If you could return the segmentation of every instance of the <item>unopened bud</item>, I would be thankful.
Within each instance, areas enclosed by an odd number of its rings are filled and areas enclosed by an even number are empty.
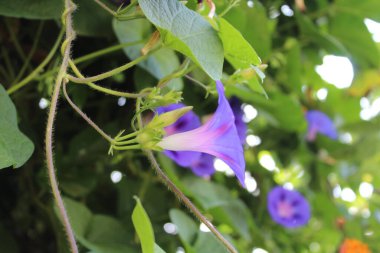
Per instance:
[[[191,110],[192,110],[193,107],[191,106],[187,106],[185,107],[184,107],[171,111],[158,115],[155,116],[152,120],[147,126],[148,127],[159,127],[163,128],[172,124],[178,120],[178,119]]]

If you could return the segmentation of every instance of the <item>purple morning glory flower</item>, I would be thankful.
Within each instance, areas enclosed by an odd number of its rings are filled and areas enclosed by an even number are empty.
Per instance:
[[[205,176],[209,176],[215,173],[214,162],[214,156],[205,153],[201,153],[201,155],[198,160],[195,161],[190,167],[190,168],[195,175],[203,177]]]
[[[330,138],[331,139],[337,139],[338,135],[334,124],[330,118],[324,113],[320,111],[316,110],[311,110],[307,112],[305,116],[308,123],[308,129],[306,139],[309,141],[314,141],[318,133],[322,134]]]
[[[219,95],[218,104],[218,108],[210,120],[203,125],[195,129],[185,132],[170,135],[163,138],[157,145],[166,150],[179,151],[192,151],[206,153],[218,157],[231,167],[243,187],[245,187],[244,179],[245,175],[245,163],[243,149],[234,123],[235,119],[231,108],[224,94],[224,89],[223,85],[220,81],[216,81],[217,90]]]
[[[200,119],[193,111],[189,111],[181,117],[174,123],[164,128],[167,136],[178,133],[184,132],[195,129],[201,125]],[[190,166],[198,161],[201,155],[199,152],[187,151],[182,151],[176,152],[178,151],[165,150],[164,154],[181,166],[186,167]],[[160,114],[171,111],[181,108],[185,107],[185,104],[179,103],[157,108],[157,113]]]
[[[267,197],[267,207],[271,217],[274,221],[285,227],[292,228],[302,226],[308,223],[311,215],[310,207],[308,202],[298,191],[292,190],[288,190],[282,187],[278,186],[270,191]]]
[[[231,108],[234,114],[235,120],[235,124],[240,140],[242,145],[244,145],[246,140],[247,126],[245,122],[243,121],[243,117],[244,113],[242,109],[241,110],[241,105],[242,105],[239,99],[235,97],[231,97],[229,101]]]

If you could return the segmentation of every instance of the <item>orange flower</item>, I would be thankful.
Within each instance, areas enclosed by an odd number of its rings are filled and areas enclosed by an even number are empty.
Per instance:
[[[371,253],[371,252],[367,245],[358,240],[354,239],[345,239],[343,243],[340,248],[339,253]]]

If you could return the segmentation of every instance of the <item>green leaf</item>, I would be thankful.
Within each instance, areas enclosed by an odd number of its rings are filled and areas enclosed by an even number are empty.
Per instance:
[[[302,74],[301,51],[300,45],[299,45],[298,41],[294,38],[290,38],[286,41],[285,45],[286,53],[286,68],[284,69],[285,73],[284,73],[287,78],[286,82],[285,84],[291,89],[296,91],[300,94],[302,92],[301,87],[302,89],[302,82],[301,78]]]
[[[12,1],[6,0],[0,0],[0,15],[8,16],[12,17],[32,19],[53,19],[58,18],[61,16],[63,9],[63,1],[59,0],[10,0]]]
[[[195,250],[195,252],[200,253],[211,253],[209,252],[216,253],[226,253],[228,252],[226,248],[218,241],[216,239],[211,233],[207,233],[203,232],[200,231],[196,242],[194,246]]]
[[[237,199],[232,199],[228,205],[223,205],[223,206],[210,209],[209,211],[213,216],[215,220],[227,224],[236,231],[247,241],[251,241],[251,236],[249,230],[249,225],[253,223],[251,215],[246,205],[241,200]]]
[[[218,20],[219,22],[219,35],[223,43],[225,57],[236,70],[238,70],[232,77],[232,81],[236,83],[246,83],[249,88],[258,93],[266,95],[265,91],[262,87],[258,79],[258,75],[255,71],[252,66],[261,64],[261,61],[254,49],[252,47],[245,39],[238,30],[235,29],[229,22],[222,18]],[[248,73],[249,71],[253,74],[248,74],[242,75],[241,71],[242,72]]]
[[[267,12],[264,6],[258,1],[254,0],[253,3],[253,7],[247,7],[247,1],[241,2],[240,5],[230,10],[224,18],[231,23],[243,36],[258,53],[265,62],[269,57],[271,53],[272,40],[271,36],[272,30],[270,22],[267,16]]]
[[[352,56],[357,63],[365,67],[370,66],[378,67],[380,62],[380,55],[379,50],[376,45],[372,38],[372,36],[364,23],[362,18],[348,14],[343,13],[339,13],[333,17],[330,23],[330,30],[331,34],[338,38],[349,51]],[[348,32],[347,27],[350,27]]]
[[[201,232],[195,222],[187,215],[183,212],[173,208],[170,212],[170,217],[173,223],[177,226],[178,232],[182,242],[185,247],[187,253],[208,253],[212,252],[219,253],[223,253],[227,252],[223,245],[210,233]]]
[[[249,228],[247,227],[253,222],[247,207],[243,202],[233,197],[226,187],[210,182],[192,177],[184,179],[184,183],[190,191],[191,196],[199,202],[202,207],[212,214],[215,220],[228,225],[240,233],[246,240],[250,240]]]
[[[155,242],[153,230],[150,220],[140,201],[137,197],[135,197],[136,201],[136,205],[133,211],[132,216],[132,220],[138,236],[139,236],[143,253],[154,253]]]
[[[256,67],[252,65],[252,66],[246,69],[238,70],[233,73],[228,79],[223,80],[223,84],[228,85],[245,84],[250,90],[263,95],[267,98],[268,97],[265,90],[262,86],[261,83],[261,79],[262,81],[260,74],[263,72]],[[260,71],[261,73],[257,72]],[[259,80],[260,77],[260,82]]]
[[[15,168],[19,168],[29,159],[33,152],[34,146],[32,142],[18,129],[16,108],[6,92],[6,91],[0,83],[0,169],[12,166]]]
[[[364,18],[369,18],[374,20],[378,22],[380,22],[380,11],[379,13],[380,5],[380,1],[376,0],[363,0],[359,1],[355,0],[337,0],[335,3],[335,7],[338,11],[347,13],[348,14],[355,15],[363,19]]]
[[[347,49],[343,45],[341,42],[334,37],[328,34],[321,32],[318,28],[307,16],[300,13],[297,10],[295,13],[296,20],[300,29],[302,33],[306,38],[311,40],[317,46],[326,49],[329,53],[343,55],[347,55],[348,53]]]
[[[154,245],[154,253],[165,253],[165,252],[159,245],[155,244]]]
[[[225,58],[228,60],[235,69],[245,69],[251,67],[251,65],[257,65],[261,64],[261,61],[254,49],[252,47],[245,39],[238,30],[235,29],[229,22],[222,18],[218,19],[219,29],[219,37],[221,38],[223,45]]]
[[[223,46],[216,32],[208,22],[199,14],[187,8],[177,0],[139,0],[140,6],[147,18],[156,26],[160,29],[161,35],[165,44],[170,47],[184,54],[189,57],[195,62],[214,80],[220,80],[222,75],[223,61]]]
[[[80,243],[87,248],[96,253],[122,253],[129,252],[133,253],[136,252],[127,245],[128,235],[123,226],[115,219],[109,216],[101,215],[95,215],[85,206],[81,203],[67,198],[63,199],[75,234],[75,236]],[[57,208],[55,208],[57,216],[59,216]]]
[[[108,37],[112,35],[112,30],[111,26],[112,16],[98,5],[95,1],[81,0],[76,0],[75,2],[77,6],[77,10],[73,14],[73,23],[75,32],[80,35],[89,36],[97,36],[95,37],[104,36],[108,36]],[[107,1],[101,1],[105,4],[107,4]]]
[[[187,215],[182,211],[177,209],[171,209],[169,213],[170,218],[172,222],[176,225],[178,232],[180,238],[184,246],[187,253],[195,253],[195,252],[191,245],[195,242],[197,235],[197,234],[199,230],[195,222]]]
[[[142,41],[142,43],[124,48],[124,51],[129,58],[133,60],[141,56],[141,50],[144,46],[152,32],[152,28],[150,24],[147,20],[141,19],[126,21],[119,21],[116,19],[113,20],[113,29],[120,43],[124,43]],[[137,65],[146,70],[156,78],[159,79],[174,72],[180,65],[177,55],[171,50],[167,48],[163,48],[149,56],[148,59]],[[183,86],[183,82],[182,79],[174,79],[167,84],[171,89],[181,90]]]
[[[207,210],[216,207],[224,205],[228,205],[233,198],[231,196],[229,192],[226,188],[221,185],[216,184],[211,182],[207,182],[203,180],[192,177],[184,179],[183,182],[191,192],[191,195],[200,203],[203,208]]]
[[[329,112],[334,107],[334,112],[342,117],[341,119],[345,123],[351,123],[360,121],[360,112],[362,108],[360,106],[360,98],[352,96],[348,94],[333,86],[328,86],[328,94],[327,98],[325,102],[322,106],[323,111]],[[343,102],[337,103],[337,101],[345,101]]]

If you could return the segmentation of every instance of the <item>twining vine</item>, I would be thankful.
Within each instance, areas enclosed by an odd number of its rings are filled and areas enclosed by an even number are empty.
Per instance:
[[[206,86],[186,75],[196,66],[190,65],[188,60],[185,60],[178,70],[160,80],[157,86],[158,89],[146,89],[137,94],[117,91],[102,87],[94,83],[95,82],[110,77],[136,65],[161,48],[161,46],[149,48],[147,52],[140,57],[126,64],[104,73],[91,77],[84,77],[76,66],[77,63],[124,47],[128,45],[118,45],[80,58],[75,61],[70,59],[70,55],[72,44],[75,38],[75,32],[72,25],[72,15],[76,8],[75,4],[70,0],[65,0],[65,8],[62,18],[63,27],[51,51],[44,61],[26,78],[7,91],[10,94],[21,88],[34,78],[37,73],[52,59],[64,34],[65,38],[61,46],[61,53],[63,57],[55,81],[48,116],[46,128],[45,143],[47,166],[49,178],[53,194],[65,230],[71,253],[79,253],[72,227],[59,190],[55,169],[53,155],[53,139],[54,125],[61,88],[63,88],[63,93],[70,106],[111,145],[111,148],[118,149],[118,144],[129,144],[129,141],[122,142],[112,138],[107,134],[88,117],[70,98],[67,92],[66,86],[69,81],[79,84],[85,84],[94,89],[104,93],[120,97],[136,98],[136,117],[138,129],[137,133],[143,131],[143,127],[141,116],[142,111],[151,108],[151,105],[142,110],[141,106],[142,98],[155,94],[172,79],[184,76],[202,87],[206,88],[207,94],[209,91]],[[222,244],[232,253],[237,253],[236,249],[222,235],[213,225],[177,187],[165,174],[161,169],[152,152],[144,148],[144,152],[151,163],[154,170],[162,181],[200,221],[204,223]],[[119,13],[125,13],[138,2],[133,0],[132,3]],[[132,145],[124,149],[141,148],[141,145]],[[67,73],[69,66],[76,76],[73,76]],[[99,1],[95,1],[108,11],[110,11],[106,6]],[[112,10],[111,14],[118,16]]]
[[[62,83],[67,81],[65,78],[70,58],[71,44],[75,37],[75,33],[72,26],[72,14],[76,7],[74,3],[70,0],[65,0],[65,9],[62,18],[62,24],[64,25],[66,36],[64,41],[61,46],[61,51],[63,55],[62,62],[55,81],[53,92],[51,99],[51,104],[49,110],[46,128],[45,143],[46,155],[46,159],[49,178],[54,198],[59,211],[69,244],[72,253],[79,253],[72,227],[60,193],[56,176],[53,157],[53,134],[55,117],[57,112],[57,106]]]

